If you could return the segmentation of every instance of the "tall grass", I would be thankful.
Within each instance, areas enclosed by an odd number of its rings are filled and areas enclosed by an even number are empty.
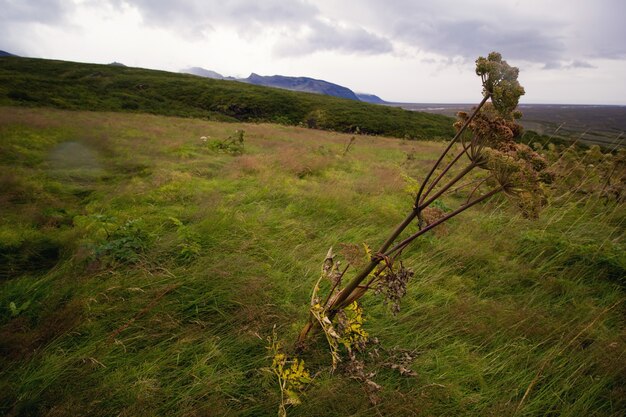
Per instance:
[[[0,201],[1,264],[12,259],[12,273],[0,276],[0,410],[3,415],[254,416],[275,415],[279,396],[270,373],[266,339],[275,324],[287,342],[294,339],[306,319],[302,314],[319,270],[319,255],[336,243],[380,244],[389,226],[397,223],[412,198],[403,177],[422,172],[441,150],[441,144],[359,136],[348,154],[343,154],[349,135],[290,127],[258,124],[231,124],[133,114],[72,112],[3,107],[0,111],[0,179],[5,186]],[[292,416],[352,415],[495,416],[619,416],[625,412],[624,260],[624,205],[572,193],[552,201],[538,221],[529,221],[507,209],[501,200],[490,201],[443,233],[428,237],[406,253],[406,262],[417,272],[396,318],[379,298],[364,299],[368,331],[378,337],[383,358],[410,351],[415,377],[402,376],[380,362],[376,381],[383,386],[380,404],[372,407],[360,384],[341,373],[321,372],[306,394],[304,404],[289,411]],[[202,135],[224,140],[238,128],[246,131],[245,154],[239,157],[217,152],[202,143]],[[63,143],[76,143],[88,150],[82,163],[62,164]],[[305,359],[311,364],[328,362],[321,348]],[[181,250],[192,241],[200,246],[197,255],[181,256]],[[15,261],[21,257],[41,260],[36,269]],[[123,232],[129,219],[142,233]],[[129,255],[114,257],[111,246]]]

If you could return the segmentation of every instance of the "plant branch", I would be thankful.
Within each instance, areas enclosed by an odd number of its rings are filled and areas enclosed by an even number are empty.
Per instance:
[[[467,154],[467,150],[470,146],[463,146],[463,148],[459,154],[446,166],[436,179],[432,182],[428,188],[423,194],[421,198],[420,205],[428,195],[451,168],[464,154]]]
[[[442,161],[445,156],[450,150],[454,144],[461,136],[467,127],[480,110],[490,97],[491,95],[490,93],[486,93],[482,100],[470,116],[459,130],[450,142],[435,164],[434,164],[422,183],[416,197],[416,201],[415,206],[419,205],[425,186],[428,182],[436,169]]]
[[[458,192],[460,190],[473,184],[475,184],[479,182],[483,182],[487,179],[493,177],[491,176],[484,178],[478,178],[468,182],[462,184],[456,187],[449,191],[452,193]]]
[[[344,302],[352,293],[359,285],[376,267],[380,262],[382,258],[374,256],[370,261],[348,284],[338,295],[335,299],[332,304],[328,309],[328,317],[331,321],[335,315]]]
[[[479,188],[482,184],[491,178],[493,178],[493,176],[491,175],[487,177],[486,177],[483,179],[478,180],[478,183],[473,189],[469,195],[467,200],[466,201],[467,204],[473,196],[474,194]]]
[[[377,253],[384,253],[391,245],[395,240],[413,220],[419,213],[418,209],[415,206],[413,209],[407,216],[396,228],[382,245],[379,249]]]
[[[500,192],[504,190],[503,185],[497,188],[492,190],[486,194],[460,207],[438,220],[434,222],[405,239],[386,252],[385,255],[389,256],[395,252],[402,249],[418,237],[422,235],[440,224],[459,214],[469,208]]]
[[[342,290],[329,308],[328,318],[332,319],[336,313],[338,309],[343,308],[346,300],[349,299],[353,292],[360,284],[376,267],[384,258],[389,256],[395,252],[402,249],[418,237],[422,235],[440,224],[459,214],[467,209],[504,190],[503,185],[478,198],[471,202],[464,205],[421,230],[396,245],[391,249],[384,253],[384,256],[380,256],[373,257],[369,264]]]
[[[436,193],[430,199],[425,202],[423,202],[418,206],[418,210],[422,210],[427,207],[431,204],[444,193],[477,166],[477,163],[472,162],[458,174]]]

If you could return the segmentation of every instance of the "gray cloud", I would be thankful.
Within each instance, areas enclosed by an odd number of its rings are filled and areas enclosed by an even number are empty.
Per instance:
[[[204,32],[210,32],[215,26],[229,26],[244,34],[251,34],[279,26],[292,27],[314,21],[319,14],[318,8],[304,0],[295,0],[287,2],[278,0],[265,0],[261,1],[247,0],[181,0],[177,1],[165,0],[86,0],[85,4],[97,7],[111,6],[114,10],[129,7],[137,8],[146,25],[164,28],[189,37],[202,37]],[[32,0],[26,1],[0,0],[0,21],[7,24],[22,23],[40,23],[55,26],[74,10],[78,6],[70,1],[58,0]],[[4,28],[0,28],[1,34]]]
[[[262,32],[268,29],[278,27],[292,27],[311,22],[319,12],[316,7],[303,0],[297,0],[288,2],[277,0],[254,1],[250,0],[183,0],[179,1],[159,0],[112,0],[116,6],[120,7],[124,4],[136,7],[147,24],[160,27],[167,27],[175,30],[179,33],[195,36],[201,36],[201,30],[210,30],[217,26],[226,26],[234,28],[240,33],[247,35]]]
[[[320,51],[340,51],[345,53],[374,54],[382,54],[391,52],[394,49],[392,43],[387,39],[367,31],[360,27],[346,27],[336,24],[319,21],[315,21],[307,26],[308,32],[304,35],[282,40],[275,48],[275,53],[279,56],[291,56],[306,55],[313,52]]]
[[[574,61],[566,66],[566,68],[588,68],[592,69],[597,67],[593,65],[586,61],[580,60],[574,60]]]
[[[7,23],[14,23],[33,22],[44,23],[57,22],[63,19],[70,5],[62,0],[17,1],[11,0],[0,0],[0,22]]]
[[[579,60],[574,60],[570,62],[551,62],[544,65],[543,69],[549,70],[576,69],[584,68],[589,69],[593,69],[598,68],[587,61]]]
[[[375,18],[382,27],[387,26],[385,33],[394,40],[426,52],[436,53],[450,58],[459,57],[470,60],[494,50],[501,52],[507,59],[520,60],[551,65],[555,65],[564,58],[566,43],[562,34],[563,24],[558,20],[543,16],[531,18],[522,14],[511,2],[483,1],[476,5],[465,2],[460,3],[449,0],[441,0],[437,2],[418,2],[406,0],[397,0],[393,2],[378,0],[365,0],[371,11],[370,19]]]
[[[0,49],[6,50],[11,53],[24,56],[31,56],[33,52],[33,40],[29,37],[30,27],[33,23],[37,24],[52,25],[67,24],[66,17],[73,4],[69,4],[61,0],[36,0],[30,1],[8,0],[0,0],[0,43]]]
[[[262,1],[250,0],[213,1],[189,0],[174,2],[163,0],[128,0],[124,3],[137,7],[148,24],[174,27],[179,31],[191,36],[201,36],[203,30],[210,30],[215,26],[223,25],[234,28],[241,34],[248,37],[253,37],[269,29],[281,28],[286,35],[275,47],[274,52],[279,56],[299,56],[321,51],[335,50],[347,53],[378,54],[390,52],[393,48],[390,41],[355,25],[343,26],[335,22],[330,22],[322,17],[318,8],[307,1],[299,0],[287,2],[283,0],[266,0]],[[123,2],[117,2],[119,7]]]
[[[580,39],[577,39],[578,45],[586,56],[591,58],[622,59],[626,59],[626,3],[622,0],[597,0],[594,2],[590,2],[593,7],[589,12],[587,19],[572,30],[580,33]]]
[[[626,24],[622,21],[626,15],[626,2],[622,0],[599,0],[577,3],[574,8],[568,0],[529,3],[524,1],[480,0],[467,1],[443,0],[432,2],[409,0],[361,0],[357,3],[324,0],[85,0],[93,7],[134,8],[141,14],[145,25],[162,28],[191,39],[200,39],[224,27],[234,30],[251,42],[270,31],[284,33],[284,38],[275,45],[274,52],[279,56],[299,56],[321,51],[338,51],[343,53],[382,54],[414,48],[451,58],[456,57],[472,60],[493,50],[498,50],[508,59],[542,64],[546,68],[590,68],[589,59],[626,59]],[[17,40],[24,35],[25,24],[34,22],[52,26],[66,24],[66,19],[77,6],[74,2],[63,0],[0,0],[0,36],[6,41]]]
[[[623,20],[626,15],[626,3],[622,0],[596,0],[592,2],[577,2],[574,7],[569,0],[556,0],[549,2],[532,2],[484,0],[460,2],[452,0],[440,0],[436,2],[421,2],[409,0],[363,0],[362,8],[369,10],[361,16],[382,34],[394,40],[427,52],[435,53],[450,57],[459,56],[469,60],[494,50],[501,51],[506,58],[543,64],[548,68],[562,67],[573,61],[602,58],[611,59],[626,59],[626,25]]]
[[[495,50],[500,52],[509,59],[519,59],[534,62],[548,63],[560,60],[564,46],[560,39],[554,36],[550,36],[529,28],[505,28],[492,21],[470,20],[453,21],[434,18],[422,20],[423,23],[415,24],[413,20],[401,20],[394,27],[394,39],[401,39],[426,51],[434,52],[448,56],[458,56],[474,59],[478,56]]]

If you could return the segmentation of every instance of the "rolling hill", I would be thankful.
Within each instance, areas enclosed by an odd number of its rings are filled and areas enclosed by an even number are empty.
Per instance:
[[[200,118],[223,121],[268,122],[353,133],[358,128],[361,133],[416,139],[444,137],[453,133],[452,120],[447,117],[370,104],[354,100],[265,87],[238,82],[198,77],[191,75],[136,68],[27,58],[5,57],[0,59],[0,105],[12,105],[80,110],[134,112]]]

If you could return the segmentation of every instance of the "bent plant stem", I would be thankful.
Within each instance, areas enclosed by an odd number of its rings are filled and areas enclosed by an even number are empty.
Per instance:
[[[369,263],[337,294],[331,299],[327,300],[324,306],[327,312],[327,317],[332,320],[340,309],[360,298],[370,287],[360,287],[360,285],[380,263],[385,257],[399,249],[399,245],[396,245],[392,250],[388,250],[397,238],[420,213],[423,209],[429,205],[449,189],[478,165],[472,162],[432,197],[426,202],[414,207],[404,220],[398,225],[387,239],[381,246],[375,255],[372,256]],[[466,204],[443,218],[421,230],[417,236],[410,237],[408,242],[402,241],[402,249],[415,238],[465,210],[502,190],[503,186],[471,202]],[[311,314],[306,324],[300,332],[296,345],[297,348],[302,348],[307,337],[310,331],[314,328],[317,321]],[[356,292],[360,290],[360,294]]]
[[[430,185],[426,191],[422,194],[420,204],[421,204],[428,195],[436,186],[439,182],[458,161],[463,155],[467,155],[467,151],[469,148],[469,146],[464,146],[461,151],[461,152],[457,154],[455,158],[450,162],[448,164],[442,171],[438,176]]]
[[[432,176],[439,165],[450,150],[454,144],[461,136],[465,130],[469,125],[473,119],[478,113],[483,106],[491,96],[491,93],[486,93],[482,100],[452,139],[446,148],[442,153],[427,175],[421,185],[416,198],[416,205],[418,205],[424,191],[425,186],[428,182]]]
[[[403,249],[414,240],[432,229],[473,206],[483,201],[504,190],[504,187],[499,187],[480,197],[460,207],[456,210],[443,217],[437,221],[432,223],[404,240],[385,252],[382,256],[380,254],[372,260],[368,266],[363,269],[342,292],[345,296],[337,298],[330,308],[329,316],[339,309],[345,307],[347,298],[352,302],[356,299],[351,296],[353,292],[360,284],[383,259],[390,256],[399,250]]]
[[[421,202],[418,207],[420,211],[427,207],[431,204],[438,198],[442,195],[455,184],[473,170],[477,165],[476,163],[471,163],[458,174],[451,180],[447,184],[428,200],[425,202]]]
[[[474,200],[460,207],[456,210],[443,217],[437,221],[432,223],[404,240],[385,252],[380,251],[377,255],[373,257],[369,264],[342,290],[340,294],[328,308],[329,312],[328,317],[332,318],[339,309],[343,308],[347,305],[346,300],[354,301],[360,297],[354,297],[353,292],[358,288],[361,283],[376,267],[384,258],[405,247],[414,240],[442,223],[448,220],[475,205],[483,201],[504,190],[504,186],[501,186]]]
[[[421,185],[415,200],[415,204],[412,211],[408,215],[396,228],[373,257],[368,265],[362,269],[360,273],[340,292],[329,308],[329,318],[332,319],[336,313],[337,307],[340,307],[350,295],[369,274],[373,271],[383,258],[379,254],[385,253],[397,238],[421,211],[433,201],[447,190],[476,166],[473,162],[467,168],[438,192],[434,198],[426,204],[419,204],[426,184],[427,183],[437,167],[470,123],[490,97],[490,93],[487,93],[471,115],[455,135],[425,178]],[[443,172],[428,190],[428,193],[451,167],[450,163]],[[461,157],[455,158],[455,163]]]
[[[388,251],[383,255],[390,256],[395,252],[403,249],[414,240],[425,233],[442,223],[448,220],[475,205],[483,201],[504,190],[505,186],[501,186],[481,196],[470,202],[465,204],[438,220],[425,227],[419,231],[403,240]]]

